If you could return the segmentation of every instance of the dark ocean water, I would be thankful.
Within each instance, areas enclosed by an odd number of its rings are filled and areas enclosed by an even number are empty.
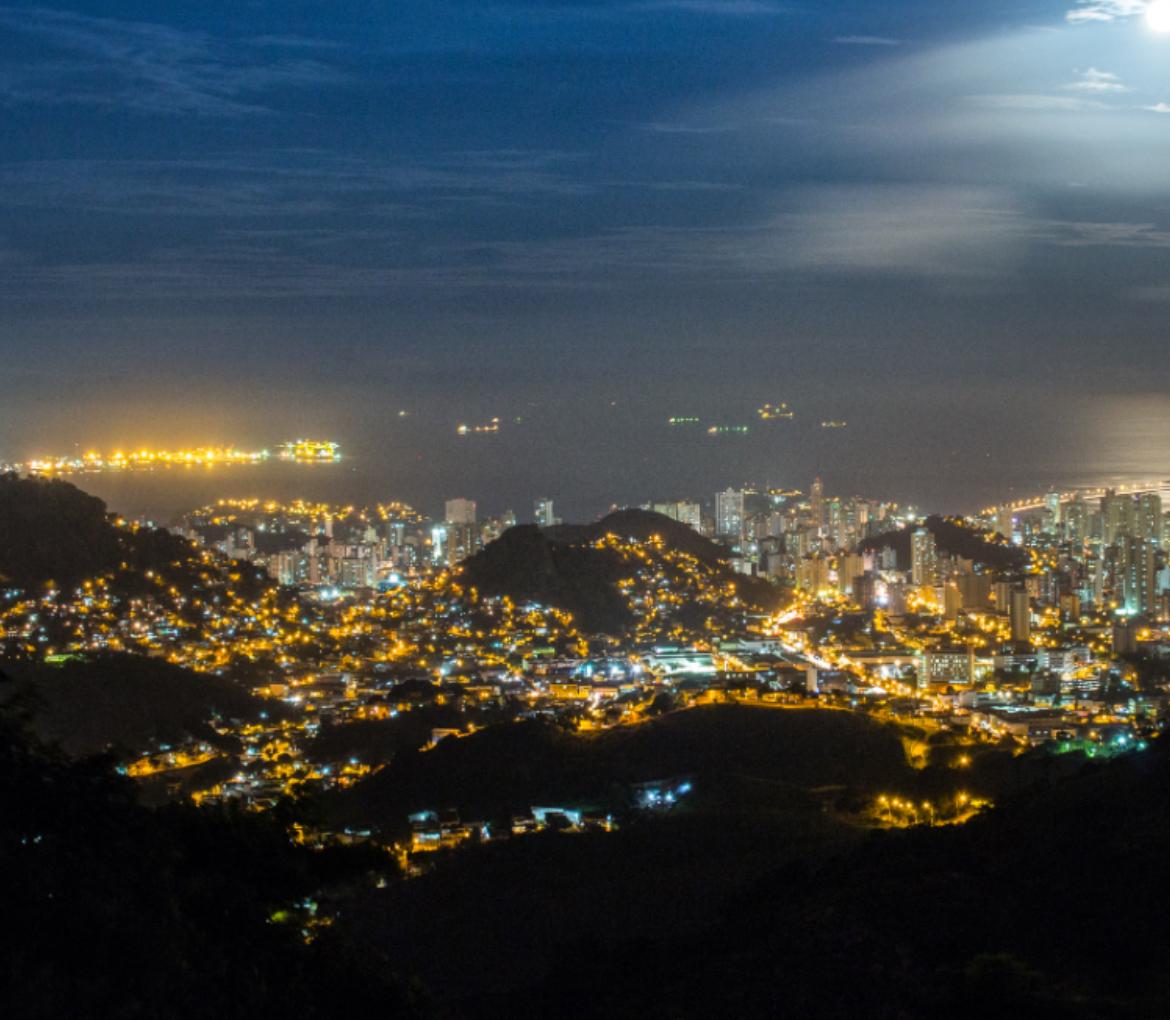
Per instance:
[[[923,393],[920,407],[879,399],[849,415],[847,429],[822,429],[819,415],[805,415],[790,422],[759,424],[743,413],[723,420],[751,422],[747,436],[708,436],[705,428],[720,417],[709,412],[700,427],[670,428],[663,417],[637,407],[555,408],[505,427],[498,435],[458,437],[446,423],[417,424],[413,430],[339,437],[349,454],[339,465],[301,465],[274,462],[259,466],[75,476],[74,481],[125,515],[163,521],[221,497],[301,498],[355,504],[401,499],[426,514],[441,514],[444,499],[461,496],[478,500],[482,516],[511,508],[526,520],[536,497],[551,497],[565,519],[592,519],[614,505],[675,498],[710,500],[718,489],[750,483],[806,489],[815,473],[824,476],[828,492],[896,500],[930,511],[960,512],[1058,487],[1170,478],[1170,397],[1150,396],[1092,399],[1072,393],[1062,401],[970,395],[961,400],[938,401]]]

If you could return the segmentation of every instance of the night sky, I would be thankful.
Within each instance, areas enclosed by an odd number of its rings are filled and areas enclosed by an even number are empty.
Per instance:
[[[155,3],[105,2],[0,6],[0,460],[105,445],[271,444],[299,433],[341,440],[352,454],[346,484],[434,509],[446,496],[475,496],[488,511],[553,495],[569,516],[588,516],[615,502],[709,494],[740,482],[803,486],[819,470],[833,489],[963,510],[1017,490],[1117,477],[1170,477],[1170,36],[1150,30],[1143,0],[661,0]],[[707,424],[747,422],[761,402],[789,401],[798,417],[733,439],[665,428],[666,416],[696,414]],[[503,418],[499,436],[457,438],[456,423]],[[822,418],[848,419],[848,429],[821,430]]]

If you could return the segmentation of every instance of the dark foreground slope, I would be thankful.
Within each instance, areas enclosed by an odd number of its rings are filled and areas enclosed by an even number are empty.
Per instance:
[[[773,762],[756,757],[764,748],[731,716],[686,714],[672,717],[687,726],[719,718],[703,735],[695,804],[662,817],[633,816],[617,834],[525,837],[460,853],[427,875],[347,904],[339,922],[346,931],[391,953],[425,981],[452,1016],[512,1016],[519,1001],[531,1016],[751,1016],[925,1018],[940,1016],[1162,1017],[1170,1014],[1170,988],[1163,979],[1170,956],[1170,925],[1159,883],[1170,853],[1170,752],[1156,742],[1149,751],[1103,764],[1035,755],[1018,760],[1016,777],[999,776],[1000,806],[964,826],[876,832],[849,825],[825,799],[793,797],[790,783],[898,781],[898,763],[842,732],[821,748],[797,735],[809,732],[804,713],[791,713],[790,747]],[[510,759],[483,782],[501,782],[516,769],[518,786],[531,791],[579,752],[582,770],[599,764],[603,778],[639,776],[637,766],[651,759],[672,768],[690,761],[685,730],[671,735],[665,757],[655,736],[607,746],[592,764],[581,751],[513,726],[538,762],[529,773]],[[447,777],[486,767],[487,744],[455,741],[421,790],[436,797]],[[736,799],[745,790],[783,786],[788,798]],[[412,781],[416,765],[396,775],[405,784]]]
[[[361,882],[371,861],[352,853],[311,854],[292,846],[282,828],[264,817],[176,806],[153,812],[136,804],[132,785],[93,762],[70,762],[37,746],[0,713],[0,891],[3,897],[3,923],[0,927],[0,998],[5,1016],[22,1018],[109,1017],[138,1018],[402,1016],[412,1013],[405,995],[390,976],[393,963],[370,950],[343,946],[330,937],[306,947],[293,905],[328,884]]]
[[[135,757],[162,744],[181,745],[195,739],[226,750],[234,750],[233,741],[221,736],[211,724],[216,720],[257,721],[262,713],[280,714],[284,706],[255,698],[232,681],[210,674],[196,673],[157,659],[121,654],[105,654],[67,660],[58,665],[14,661],[4,666],[14,680],[9,693],[0,687],[0,698],[17,697],[27,712],[31,728],[41,740],[56,745],[73,757],[109,752],[120,758]]]
[[[536,1015],[637,1016],[648,1010],[671,1017],[742,1016],[845,1017],[1162,1017],[1170,1015],[1170,990],[1164,974],[1170,955],[1170,921],[1158,882],[1170,850],[1170,755],[1160,749],[1103,765],[1087,765],[1078,777],[1020,795],[967,827],[875,834],[839,853],[807,855],[763,877],[725,905],[721,922],[699,932],[563,946],[551,971],[516,995],[530,997]],[[504,995],[475,1007],[476,1016],[506,1014]]]

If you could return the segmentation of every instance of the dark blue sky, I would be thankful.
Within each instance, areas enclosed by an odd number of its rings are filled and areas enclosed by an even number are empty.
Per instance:
[[[1170,470],[1170,358],[1170,39],[1145,27],[1142,0],[853,0],[583,0],[572,2],[103,3],[0,5],[0,460],[87,444],[274,442],[295,431],[344,440],[370,483],[423,504],[463,492],[490,506],[553,493],[580,515],[615,501],[695,493],[746,480],[801,485],[818,469],[837,487],[958,508],[1016,486]],[[758,433],[736,445],[667,433],[661,421],[672,412],[738,422],[767,400],[788,400],[799,413],[790,431]],[[496,414],[526,422],[475,447],[454,437],[454,424]],[[847,418],[851,428],[828,438],[816,426],[822,417]]]

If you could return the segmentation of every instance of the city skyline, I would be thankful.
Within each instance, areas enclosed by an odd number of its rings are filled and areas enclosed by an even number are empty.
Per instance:
[[[133,0],[0,0],[0,852],[5,943],[0,998],[13,1017],[558,1018],[1170,1016],[1170,928],[1159,896],[1133,894],[1161,877],[1170,848],[1170,190],[1170,0],[269,0],[181,5]]]

